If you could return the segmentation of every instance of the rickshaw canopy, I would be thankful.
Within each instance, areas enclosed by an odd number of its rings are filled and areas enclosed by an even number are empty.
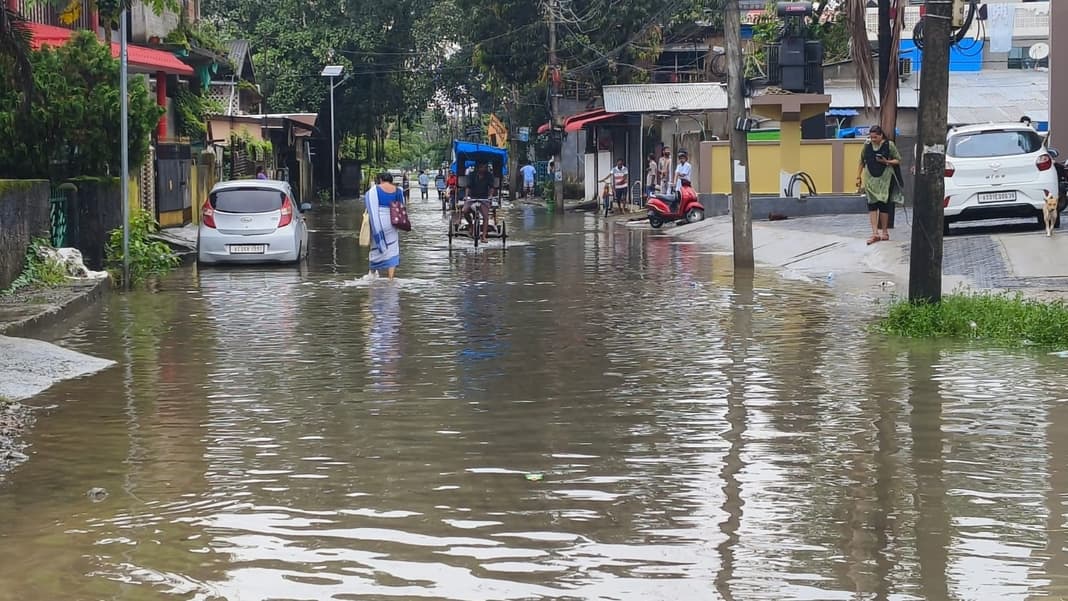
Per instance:
[[[490,145],[466,141],[454,140],[453,145],[453,160],[450,169],[453,173],[457,173],[457,166],[462,160],[465,167],[470,167],[480,162],[487,162],[493,165],[495,171],[500,175],[507,175],[508,154],[506,150]]]

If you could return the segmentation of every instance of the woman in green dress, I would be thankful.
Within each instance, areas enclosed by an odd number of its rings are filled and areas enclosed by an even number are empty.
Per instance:
[[[856,185],[866,195],[872,231],[872,236],[866,241],[869,245],[882,240],[889,240],[888,222],[890,214],[901,194],[900,186],[896,182],[896,171],[901,162],[901,156],[893,141],[887,140],[881,126],[871,126],[869,133],[869,141],[865,145],[861,156]]]

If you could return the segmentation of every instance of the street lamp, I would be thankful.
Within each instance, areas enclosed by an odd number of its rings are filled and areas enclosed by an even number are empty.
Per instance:
[[[342,74],[344,67],[339,65],[328,65],[321,71],[321,76],[330,78],[330,102],[331,124],[331,162],[332,184],[332,203],[336,208],[336,174],[337,170],[335,132],[334,89],[341,83],[335,84],[334,80]]]
[[[123,3],[120,12],[120,110],[120,130],[121,148],[120,155],[121,169],[120,196],[122,205],[123,227],[123,285],[125,289],[130,290],[130,217],[129,194],[129,143],[128,70],[127,13],[126,3]]]

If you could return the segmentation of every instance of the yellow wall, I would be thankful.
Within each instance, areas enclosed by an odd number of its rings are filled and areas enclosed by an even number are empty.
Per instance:
[[[130,214],[141,210],[140,188],[138,179],[136,175],[130,175],[128,182],[128,201]]]
[[[844,159],[843,164],[844,168],[841,185],[845,192],[856,192],[856,179],[863,149],[865,140],[860,141],[851,141],[844,145]]]
[[[811,176],[819,193],[853,193],[857,167],[864,140],[807,140],[802,142],[801,157],[801,169]],[[780,185],[781,160],[779,142],[750,142],[748,159],[751,194],[773,195],[781,194]],[[698,191],[722,194],[730,194],[732,177],[729,141],[702,143],[700,157],[703,177]],[[841,173],[836,183],[834,167],[836,157],[839,161]]]

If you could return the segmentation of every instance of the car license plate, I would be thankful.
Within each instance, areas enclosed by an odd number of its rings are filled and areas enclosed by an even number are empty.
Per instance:
[[[229,245],[229,250],[230,254],[263,254],[265,251],[265,245]]]
[[[1006,192],[1001,192],[979,193],[977,197],[978,202],[982,203],[991,202],[1007,202],[1016,201],[1017,196],[1015,191],[1008,191]]]

